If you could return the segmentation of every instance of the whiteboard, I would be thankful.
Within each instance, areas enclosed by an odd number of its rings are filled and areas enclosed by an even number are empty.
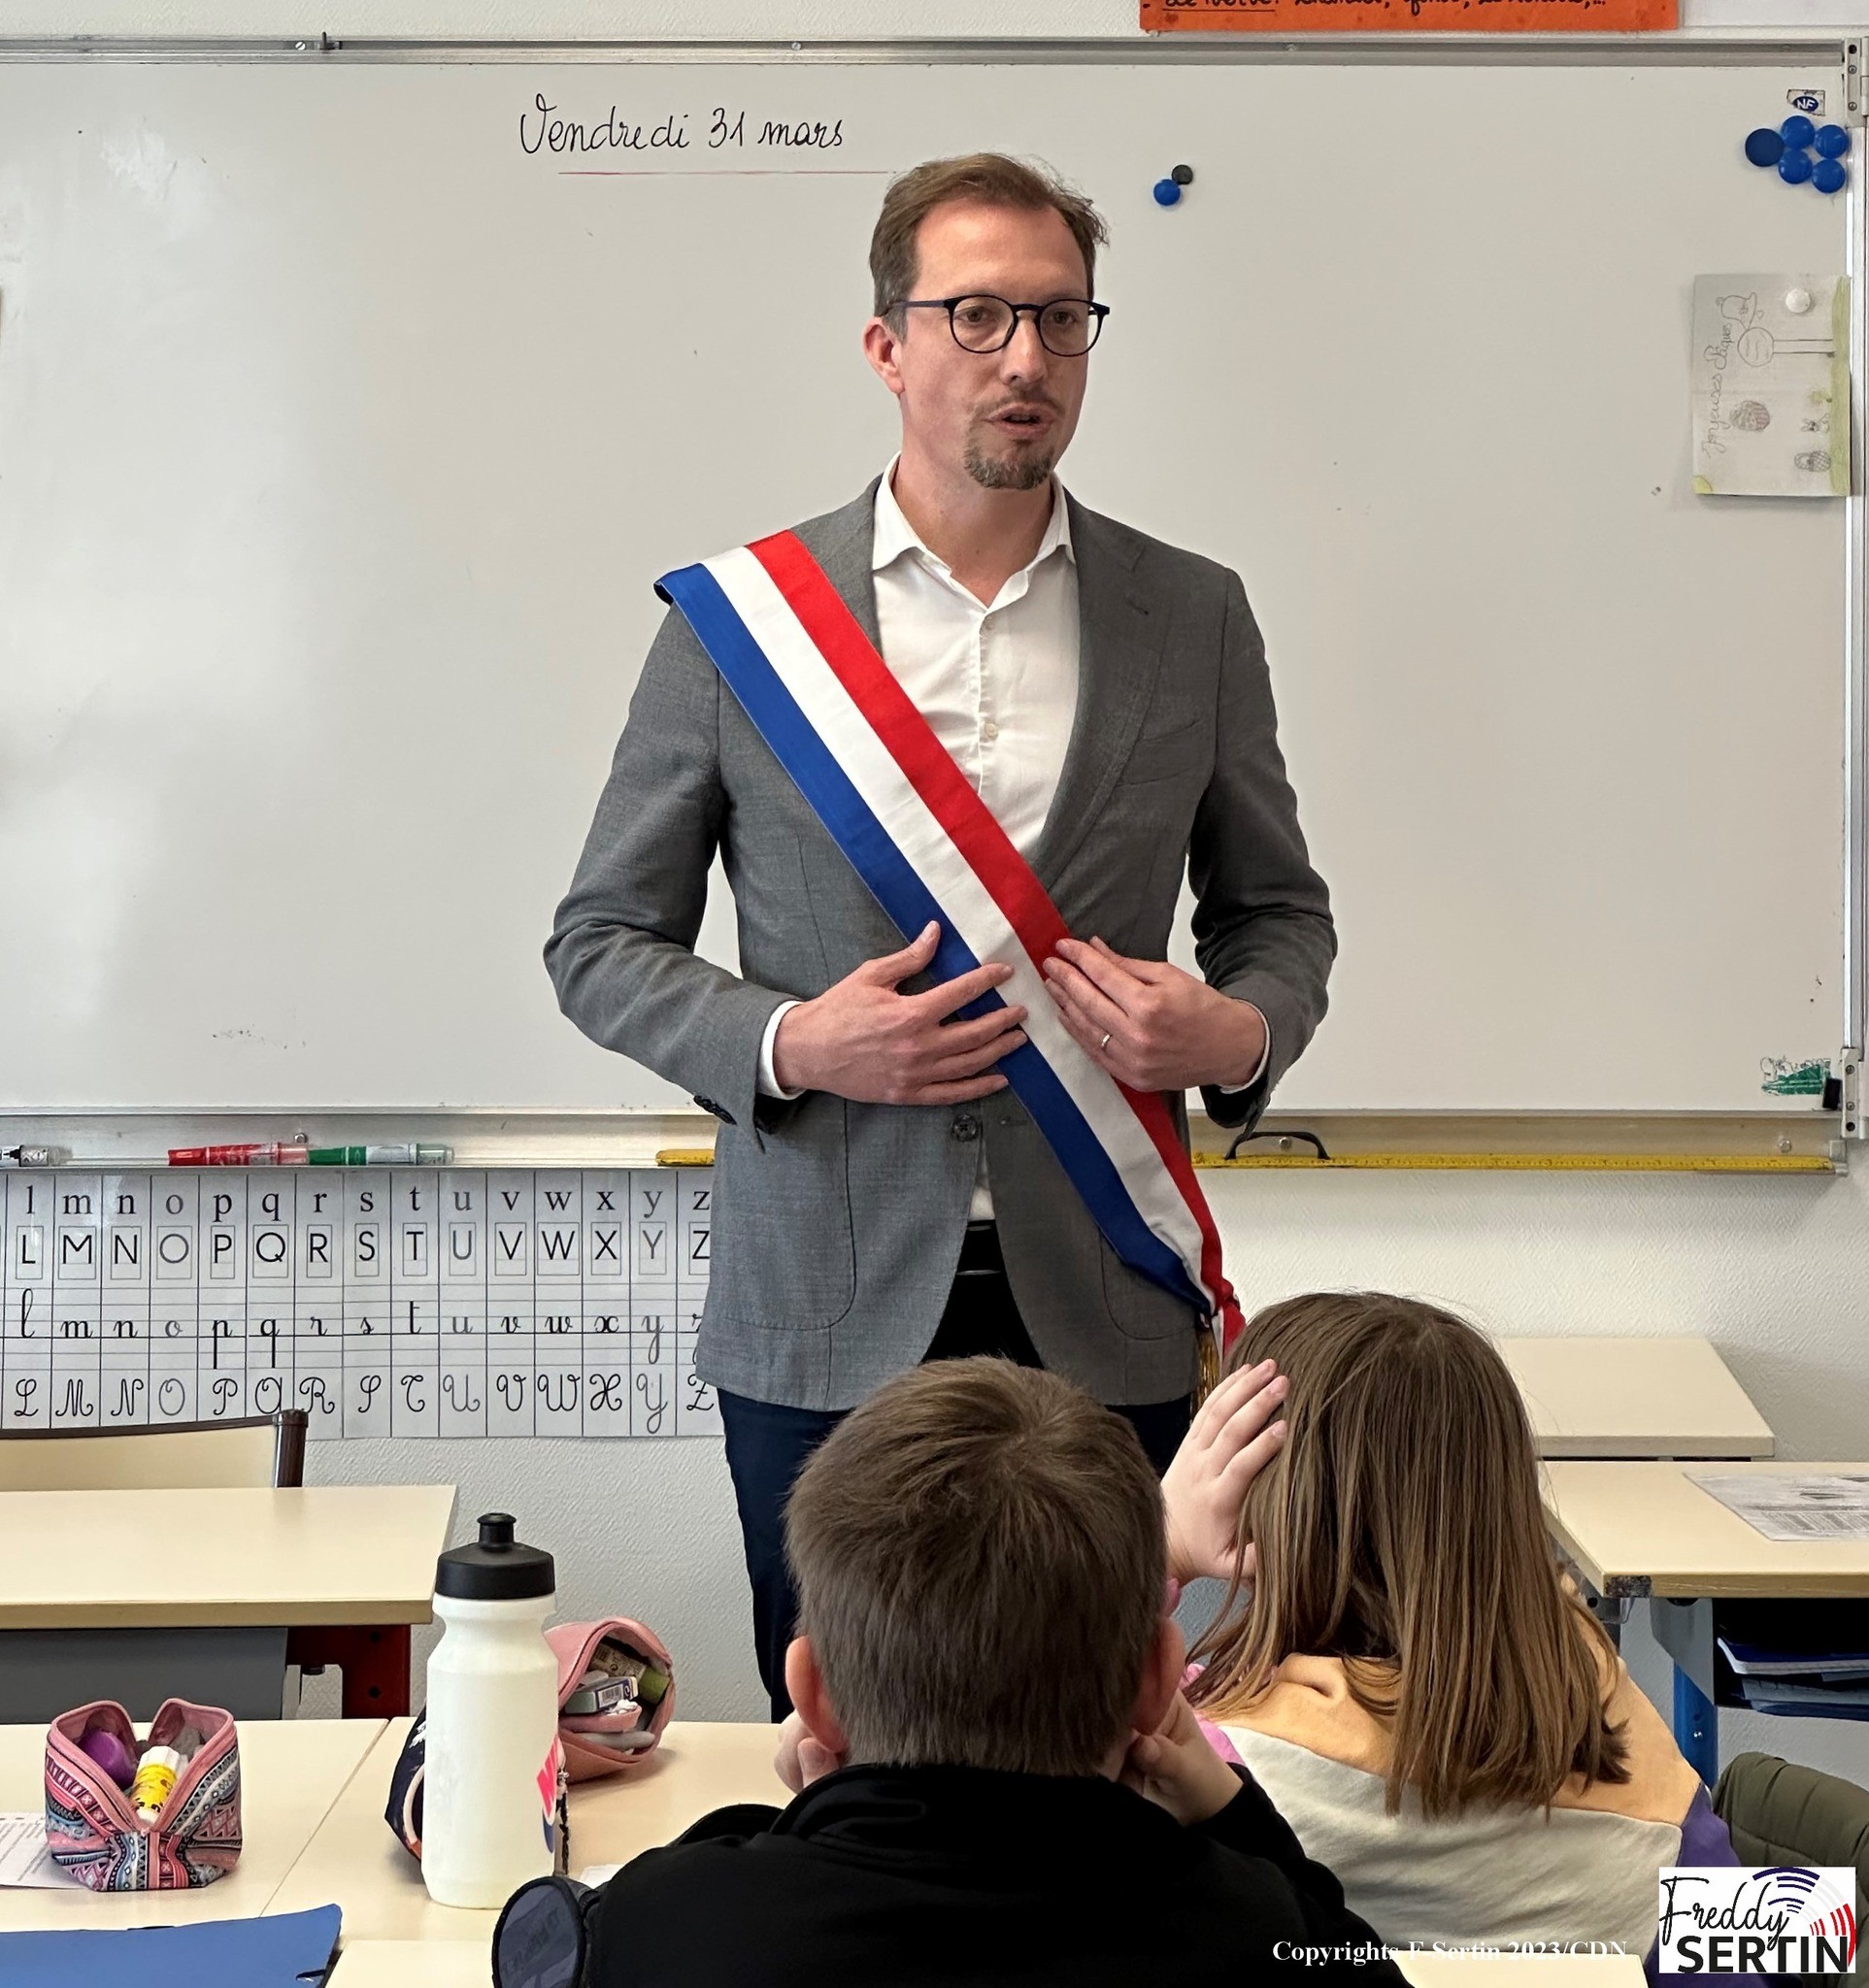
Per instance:
[[[1688,492],[1687,305],[1695,272],[1843,268],[1844,208],[1744,166],[1737,142],[1797,84],[1840,85],[1812,67],[696,63],[0,64],[0,1109],[667,1106],[681,1094],[561,1020],[539,960],[659,611],[650,584],[662,570],[846,501],[889,455],[893,407],[859,356],[868,232],[888,172],[976,146],[1042,155],[1095,194],[1115,229],[1098,288],[1114,309],[1065,479],[1085,503],[1238,568],[1267,634],[1289,765],[1343,938],[1330,1017],[1280,1094],[1289,1109],[1757,1109],[1760,1058],[1833,1055],[1839,1039],[1843,821],[1844,507],[1697,500]],[[702,949],[732,960],[732,908],[717,890]],[[1173,212],[1150,188],[1184,159],[1197,179]]]

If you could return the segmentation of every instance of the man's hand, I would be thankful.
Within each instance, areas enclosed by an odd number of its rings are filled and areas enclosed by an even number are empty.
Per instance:
[[[779,1777],[792,1794],[798,1794],[815,1781],[844,1766],[845,1760],[811,1734],[799,1713],[793,1710],[781,1726],[774,1761],[774,1768]]]
[[[1223,994],[1171,964],[1119,956],[1100,939],[1085,942],[1065,939],[1043,966],[1048,987],[1071,1035],[1090,1057],[1119,1081],[1138,1091],[1173,1091],[1198,1084],[1245,1085],[1255,1074],[1266,1045],[1266,1020],[1253,1005]]]
[[[1231,1375],[1214,1389],[1193,1420],[1163,1478],[1169,1578],[1181,1582],[1202,1576],[1249,1579],[1256,1569],[1254,1548],[1239,1546],[1239,1519],[1248,1487],[1283,1447],[1288,1425],[1273,1418],[1286,1395],[1287,1383],[1269,1360]]]
[[[1134,1736],[1119,1777],[1122,1784],[1139,1793],[1185,1826],[1207,1821],[1238,1795],[1241,1784],[1233,1770],[1215,1753],[1185,1696],[1177,1691],[1161,1727],[1151,1734]]]
[[[903,996],[898,984],[928,968],[936,950],[941,929],[931,922],[912,944],[891,955],[866,962],[818,997],[785,1011],[773,1042],[774,1075],[784,1091],[820,1090],[866,1103],[946,1106],[986,1096],[1005,1087],[1007,1079],[992,1067],[1027,1040],[1019,1026],[1028,1011],[1021,1006],[1003,1007],[976,1019],[949,1023],[946,1018],[1011,977],[1011,967],[991,962],[923,993]]]

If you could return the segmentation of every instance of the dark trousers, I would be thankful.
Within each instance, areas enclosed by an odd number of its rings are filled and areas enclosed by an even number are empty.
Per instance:
[[[729,1469],[733,1480],[752,1595],[755,1650],[762,1683],[770,1696],[774,1720],[783,1720],[792,1707],[784,1679],[784,1654],[794,1633],[796,1603],[784,1554],[783,1520],[791,1486],[811,1454],[843,1418],[843,1411],[818,1411],[764,1403],[719,1390],[718,1395]],[[1004,1271],[995,1228],[990,1222],[968,1226],[953,1286],[925,1361],[993,1354],[1035,1369],[1042,1364],[1021,1320]],[[1190,1401],[1183,1397],[1157,1404],[1112,1406],[1132,1424],[1158,1474],[1165,1471],[1190,1423]]]

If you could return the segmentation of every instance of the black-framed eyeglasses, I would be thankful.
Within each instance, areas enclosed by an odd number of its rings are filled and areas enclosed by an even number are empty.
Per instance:
[[[1085,298],[1057,298],[1046,303],[1018,303],[987,293],[937,299],[899,299],[890,309],[934,309],[946,311],[954,342],[969,352],[991,353],[1004,349],[1013,341],[1019,317],[1029,312],[1044,348],[1057,356],[1084,356],[1095,344],[1111,308]]]

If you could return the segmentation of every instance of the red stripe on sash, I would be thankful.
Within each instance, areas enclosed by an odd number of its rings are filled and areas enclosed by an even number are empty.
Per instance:
[[[812,554],[791,532],[753,542],[748,548],[767,572],[805,631],[934,817],[971,866],[1036,967],[1051,956],[1069,930],[1037,878],[900,684]],[[1164,1100],[1158,1093],[1138,1091],[1113,1078],[1135,1111],[1202,1234],[1200,1276],[1221,1320],[1222,1353],[1244,1326],[1231,1286],[1223,1275],[1218,1234]]]

